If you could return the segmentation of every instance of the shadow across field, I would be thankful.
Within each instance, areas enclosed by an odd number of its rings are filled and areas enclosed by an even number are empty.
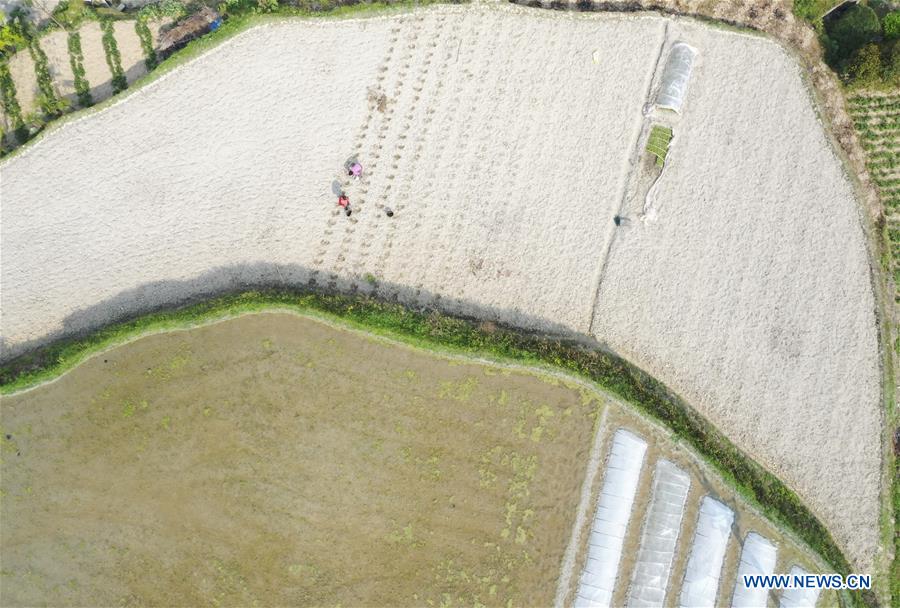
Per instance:
[[[534,331],[547,335],[582,341],[598,346],[597,342],[560,324],[515,310],[490,307],[467,300],[446,297],[424,290],[382,281],[370,275],[352,278],[330,278],[301,265],[258,262],[220,266],[188,279],[156,281],[123,291],[115,296],[74,312],[66,317],[61,328],[26,343],[9,344],[6,338],[0,338],[0,362],[15,366],[15,361],[40,356],[39,350],[46,345],[61,341],[82,338],[103,327],[132,320],[148,314],[185,306],[213,298],[250,290],[296,290],[327,295],[370,296],[384,302],[400,304],[421,313],[438,312],[472,320],[493,322]],[[8,381],[4,375],[0,383]]]

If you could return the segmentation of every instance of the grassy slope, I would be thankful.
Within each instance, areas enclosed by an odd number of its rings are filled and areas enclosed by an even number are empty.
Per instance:
[[[595,382],[665,425],[692,446],[750,501],[774,521],[796,534],[840,573],[850,572],[850,565],[822,524],[783,483],[743,453],[701,416],[659,382],[615,355],[579,344],[438,314],[411,311],[401,306],[369,298],[322,294],[302,291],[269,291],[228,295],[175,310],[154,313],[129,321],[107,327],[87,336],[58,342],[0,366],[0,392],[7,393],[27,388],[51,379],[70,369],[92,354],[148,333],[194,326],[215,319],[255,311],[282,309],[321,316],[420,346],[559,368]],[[847,595],[842,599],[849,604],[874,605],[874,598],[869,595]]]

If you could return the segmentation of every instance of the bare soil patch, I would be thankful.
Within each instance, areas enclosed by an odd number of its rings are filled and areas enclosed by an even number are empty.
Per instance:
[[[58,30],[54,30],[41,38],[39,42],[48,59],[48,66],[54,85],[60,94],[70,100],[73,104],[78,103],[74,85],[74,79],[68,49],[68,33]]]
[[[95,357],[55,382],[2,400],[2,580],[4,605],[399,605],[421,605],[451,601],[456,605],[550,605],[579,497],[599,402],[582,391],[522,373],[487,366],[450,362],[287,314],[251,315],[191,331],[152,336]]]
[[[9,68],[16,90],[16,97],[20,106],[23,119],[30,113],[37,109],[37,97],[39,93],[34,68],[34,62],[29,52],[25,50],[14,55],[9,61]]]
[[[136,32],[134,21],[118,21],[114,23],[114,32],[121,58],[121,64],[126,76],[127,82],[130,84],[147,73],[145,58],[139,37]]]
[[[91,94],[96,103],[111,96],[113,92],[112,85],[112,75],[106,60],[106,56],[102,42],[102,31],[99,23],[90,20],[82,26],[80,30],[81,42],[84,59],[85,76],[91,87]]]

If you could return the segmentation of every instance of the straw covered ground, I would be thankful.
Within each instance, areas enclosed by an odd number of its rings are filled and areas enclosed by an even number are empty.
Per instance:
[[[871,565],[878,542],[880,399],[875,306],[854,194],[819,122],[796,66],[780,47],[763,39],[656,16],[572,15],[495,5],[438,8],[362,20],[285,22],[253,28],[108,108],[58,128],[2,165],[2,332],[4,359],[66,333],[83,331],[128,314],[215,290],[260,282],[334,284],[538,329],[591,334],[632,359],[685,396],[733,439],[801,493],[859,567]],[[679,39],[698,49],[699,57],[662,176],[653,194],[654,221],[642,222],[626,193],[641,181],[641,144],[649,118],[643,115],[668,48]],[[343,162],[356,153],[366,169],[362,181],[349,182],[343,174]],[[337,211],[335,191],[345,187],[355,212],[348,218]],[[98,149],[109,162],[84,163],[84,153]],[[621,212],[633,219],[617,228],[612,217]]]

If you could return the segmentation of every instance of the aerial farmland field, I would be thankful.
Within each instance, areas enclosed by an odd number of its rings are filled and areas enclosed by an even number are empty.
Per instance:
[[[552,605],[566,553],[581,555],[577,514],[597,468],[621,426],[655,441],[649,457],[671,458],[667,465],[695,482],[681,504],[687,523],[704,493],[712,490],[741,514],[723,577],[723,596],[731,594],[740,538],[752,529],[778,542],[784,565],[818,566],[810,552],[760,518],[690,454],[667,443],[665,436],[609,397],[575,381],[456,359],[446,359],[292,315],[256,314],[192,330],[152,336],[99,355],[60,380],[4,400],[3,477],[4,599],[7,604],[275,604]],[[625,541],[630,548],[641,545],[637,526]],[[686,558],[691,534],[688,526],[678,553]],[[651,494],[649,464],[640,491]],[[630,577],[623,575],[617,594],[625,594]],[[57,530],[50,539],[41,532],[49,525]]]
[[[885,400],[891,395],[878,267],[859,193],[792,51],[762,35],[654,13],[561,13],[495,3],[431,7],[337,19],[265,18],[179,56],[144,82],[140,31],[121,21],[114,27],[131,92],[63,121],[0,162],[0,345],[3,445],[3,599],[15,604],[98,604],[645,605],[846,604],[873,598],[823,590],[762,593],[739,585],[740,574],[863,572],[882,582],[890,559]],[[249,290],[236,313],[305,308],[309,298],[341,303],[334,320],[440,352],[446,359],[284,314],[184,313]],[[895,178],[890,152],[874,139],[870,166],[881,181]],[[107,22],[79,29],[84,54],[97,58]],[[878,129],[891,128],[878,99],[854,105]],[[108,96],[112,81],[87,74],[96,95]],[[51,521],[62,521],[57,534],[41,536]]]

